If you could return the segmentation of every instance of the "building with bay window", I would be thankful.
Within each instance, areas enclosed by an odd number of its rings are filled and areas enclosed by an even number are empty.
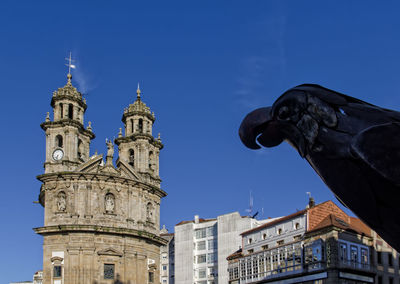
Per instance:
[[[331,201],[325,202],[317,205],[311,200],[307,208],[242,233],[242,248],[228,256],[229,283],[328,283],[344,283],[348,284],[365,283],[374,283],[376,271],[372,257],[374,250],[371,229],[358,219],[349,216]]]

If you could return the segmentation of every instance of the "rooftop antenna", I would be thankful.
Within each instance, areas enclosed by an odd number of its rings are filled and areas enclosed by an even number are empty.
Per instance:
[[[246,209],[246,212],[248,212],[248,216],[251,217],[252,217],[253,213],[252,215],[253,209],[253,202],[252,191],[250,191],[249,207],[250,208]]]

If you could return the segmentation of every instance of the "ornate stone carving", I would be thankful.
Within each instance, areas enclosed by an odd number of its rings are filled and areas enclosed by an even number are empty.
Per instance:
[[[57,198],[57,209],[59,212],[63,212],[66,211],[66,196],[65,192],[62,191],[58,193]]]
[[[111,193],[107,193],[105,196],[105,209],[106,213],[113,213],[115,208],[115,198],[113,194]]]

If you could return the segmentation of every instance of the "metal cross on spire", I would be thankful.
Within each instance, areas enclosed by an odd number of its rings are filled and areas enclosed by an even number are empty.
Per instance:
[[[69,58],[65,58],[65,61],[66,59],[68,63],[64,65],[68,66],[69,70],[68,68],[68,74],[71,74],[71,68],[74,69],[77,67],[73,64],[71,63],[75,61],[76,60],[72,60],[72,53],[70,52]]]
[[[140,87],[138,82],[137,92],[136,90],[137,94],[137,98],[140,99],[141,92]]]

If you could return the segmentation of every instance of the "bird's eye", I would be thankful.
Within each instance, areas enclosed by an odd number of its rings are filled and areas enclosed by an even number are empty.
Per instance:
[[[284,106],[280,108],[278,112],[278,118],[285,120],[287,120],[289,118],[290,114],[289,108],[286,106]]]

